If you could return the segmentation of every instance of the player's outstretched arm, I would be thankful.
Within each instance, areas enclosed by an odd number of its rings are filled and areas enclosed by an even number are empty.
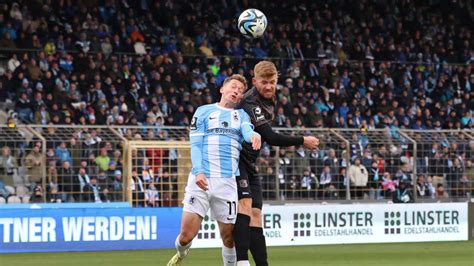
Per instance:
[[[242,112],[243,116],[242,117],[242,121],[241,128],[243,137],[245,141],[252,144],[252,148],[255,150],[259,150],[261,147],[261,143],[262,143],[260,134],[254,131],[254,128],[250,121],[250,119],[246,113]]]
[[[295,137],[293,136],[289,136],[277,133],[273,130],[269,124],[264,124],[259,126],[254,130],[262,136],[263,140],[267,142],[269,145],[274,146],[284,147],[304,145],[307,149],[316,149],[319,144],[319,139],[313,136],[304,136],[306,137],[299,136]]]
[[[261,147],[261,138],[260,134],[254,131],[252,127],[254,127],[249,123],[246,123],[242,124],[242,134],[244,138],[245,141],[252,144],[252,148],[255,150],[259,150]]]
[[[206,190],[208,189],[207,184],[207,180],[205,174],[204,168],[202,164],[202,147],[204,139],[204,130],[202,110],[198,108],[191,122],[190,131],[191,155],[192,168],[191,170],[192,174],[196,176],[196,183],[201,189]]]

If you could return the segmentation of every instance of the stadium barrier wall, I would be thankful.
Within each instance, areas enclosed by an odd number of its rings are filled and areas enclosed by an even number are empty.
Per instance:
[[[0,253],[71,251],[151,249],[173,248],[175,239],[179,231],[182,208],[130,208],[128,204],[62,204],[60,208],[45,204],[38,205],[11,205],[0,210]],[[435,204],[397,204],[306,205],[265,206],[263,217],[264,232],[269,246],[307,245],[326,244],[442,241],[469,240],[468,217],[468,203],[437,203]],[[216,221],[206,216],[197,237],[193,242],[194,248],[217,247],[222,246]]]
[[[263,222],[264,232],[269,246],[308,245],[327,244],[372,243],[442,241],[451,241],[468,240],[468,203],[438,203],[426,204],[365,204],[343,205],[308,205],[264,206],[263,211]],[[221,246],[217,223],[206,217],[197,240],[193,241],[193,247],[217,247]]]
[[[77,204],[62,204],[55,207],[51,204],[17,205],[6,205],[0,209],[0,253],[37,252],[70,251],[123,250],[161,249],[174,247],[174,242],[179,231],[179,224],[182,208],[130,208],[129,203],[115,204]]]

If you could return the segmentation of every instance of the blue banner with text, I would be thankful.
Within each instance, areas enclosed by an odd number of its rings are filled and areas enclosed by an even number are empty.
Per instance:
[[[173,248],[175,239],[178,234],[182,210],[181,208],[119,208],[102,206],[101,207],[73,208],[4,209],[0,209],[0,253],[25,252],[73,251],[151,249]]]

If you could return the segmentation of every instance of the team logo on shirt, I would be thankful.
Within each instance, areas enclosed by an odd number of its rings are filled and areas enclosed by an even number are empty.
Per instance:
[[[242,179],[240,180],[239,181],[239,186],[243,188],[244,188],[248,187],[248,183],[247,180],[243,179]]]
[[[192,130],[196,130],[197,128],[197,117],[193,117],[190,124],[190,129]]]
[[[235,112],[234,111],[233,116],[234,121],[238,121],[239,119],[238,114],[239,113]]]
[[[228,126],[228,122],[224,121],[221,123],[224,128],[227,128]]]
[[[195,203],[195,197],[193,196],[191,196],[189,200],[189,204],[191,204],[191,205]]]
[[[253,109],[253,113],[256,121],[264,120],[265,118],[264,113],[263,115],[262,111],[260,107],[254,107]]]

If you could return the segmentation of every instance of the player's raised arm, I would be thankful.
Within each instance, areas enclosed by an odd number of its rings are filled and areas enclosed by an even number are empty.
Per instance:
[[[202,163],[202,148],[204,133],[204,114],[202,113],[202,109],[198,108],[195,113],[191,121],[190,129],[190,133],[191,153],[192,169],[191,170],[192,174],[196,176],[196,183],[201,189],[206,190],[208,189],[207,184],[205,173]]]
[[[252,148],[255,150],[259,150],[261,147],[261,138],[260,134],[254,131],[253,126],[248,115],[243,111],[241,112],[242,118],[242,122],[241,126],[242,134],[244,138],[245,141],[252,144]]]

